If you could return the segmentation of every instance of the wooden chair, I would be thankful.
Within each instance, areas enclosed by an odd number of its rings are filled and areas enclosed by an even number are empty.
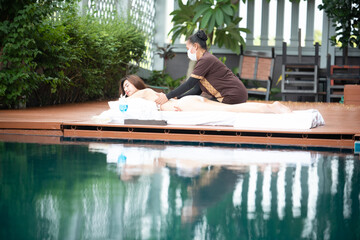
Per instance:
[[[331,56],[332,55],[328,54],[327,59],[327,102],[338,101],[344,96],[344,92],[345,86],[349,84],[352,85],[356,84],[360,84],[360,65],[331,65]]]
[[[317,42],[314,49],[315,51],[314,62],[306,62],[302,61],[302,54],[300,42],[298,48],[298,61],[293,62],[289,62],[287,58],[287,47],[286,42],[283,42],[282,68],[282,69],[282,82],[281,86],[282,100],[285,101],[287,95],[298,95],[296,96],[313,95],[315,99],[317,103],[319,94],[318,88],[319,54],[319,45]]]
[[[264,96],[266,101],[268,101],[270,95],[273,71],[274,65],[274,49],[273,47],[271,53],[263,52],[247,51],[246,50],[244,54],[242,48],[241,51],[238,77],[242,80],[247,88],[249,95],[257,95]]]

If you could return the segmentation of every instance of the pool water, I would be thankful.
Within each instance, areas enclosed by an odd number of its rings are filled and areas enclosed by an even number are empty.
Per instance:
[[[50,145],[0,142],[0,239],[360,239],[360,164],[359,155],[310,151],[170,145],[152,144],[122,144],[100,143]]]

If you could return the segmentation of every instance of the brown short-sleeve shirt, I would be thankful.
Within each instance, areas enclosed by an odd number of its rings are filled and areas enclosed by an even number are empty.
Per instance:
[[[207,93],[215,97],[218,101],[223,103],[232,104],[243,103],[247,101],[248,97],[247,89],[246,88],[240,79],[235,76],[229,68],[225,65],[217,58],[210,53],[209,52],[205,52],[202,57],[198,60],[192,73],[190,77],[196,78],[200,80],[200,87],[202,91]]]

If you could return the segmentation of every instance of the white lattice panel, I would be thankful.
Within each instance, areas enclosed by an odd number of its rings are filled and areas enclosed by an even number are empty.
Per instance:
[[[155,24],[155,0],[131,0],[130,15],[134,24],[145,34],[147,38],[146,45],[146,60],[140,63],[140,67],[147,69],[152,70],[152,66],[154,54],[154,46]]]
[[[117,1],[119,0],[88,0],[87,2],[87,6],[88,8],[87,13],[96,17],[98,17],[106,21],[110,20],[113,16],[115,9],[116,11]]]
[[[120,14],[124,14],[129,13],[131,18],[132,23],[136,25],[146,36],[146,45],[145,60],[140,63],[140,67],[147,69],[152,70],[154,51],[155,19],[155,0],[81,0],[81,6],[86,9],[82,12],[99,18],[100,18],[102,22],[112,21],[110,20],[113,19],[115,13]]]

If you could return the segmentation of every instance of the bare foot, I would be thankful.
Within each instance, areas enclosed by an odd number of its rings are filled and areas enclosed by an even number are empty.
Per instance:
[[[274,103],[270,105],[270,107],[273,113],[291,113],[292,111],[291,109],[281,103],[277,101],[274,102]]]

